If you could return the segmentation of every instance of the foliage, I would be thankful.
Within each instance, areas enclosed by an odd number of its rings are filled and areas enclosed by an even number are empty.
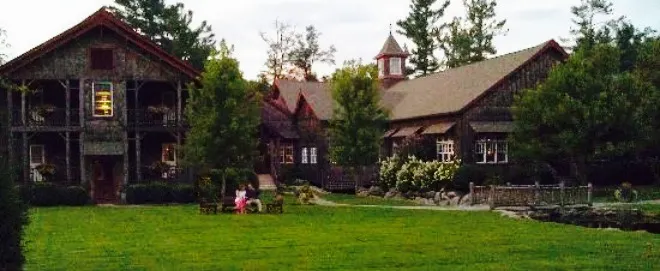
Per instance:
[[[55,166],[55,165],[49,163],[45,163],[37,166],[35,169],[47,180],[55,174],[57,170]]]
[[[9,46],[6,41],[6,32],[4,29],[0,28],[0,49],[4,48],[2,47],[7,47]],[[0,64],[1,66],[4,62],[7,55],[0,51]]]
[[[620,71],[620,51],[617,47],[607,44],[600,44],[591,49],[580,49],[563,64],[553,69],[544,83],[520,96],[515,100],[513,110],[515,127],[511,144],[513,155],[520,159],[551,163],[563,162],[570,164],[573,177],[586,184],[586,166],[593,161],[636,153],[650,140],[651,128],[651,118],[655,113],[658,94],[651,85],[633,73]]]
[[[637,200],[638,195],[638,191],[633,189],[632,190],[632,186],[633,185],[628,182],[624,182],[614,193],[614,198],[619,202],[633,202]]]
[[[259,107],[258,103],[261,99],[259,94],[251,91],[242,76],[237,60],[231,56],[231,51],[223,39],[219,52],[215,53],[206,63],[206,67],[200,78],[201,87],[197,88],[191,86],[190,97],[185,111],[191,126],[184,149],[186,163],[205,172],[219,171],[222,184],[221,190],[224,196],[225,191],[227,174],[229,170],[240,170],[252,167],[258,142],[257,135],[259,120]]]
[[[434,189],[438,190],[451,182],[460,166],[460,160],[456,160],[449,163],[444,163],[437,161],[431,161],[425,162],[411,155],[396,174],[397,178],[396,187],[401,192],[415,191]]]
[[[10,169],[7,162],[5,145],[6,141],[0,142],[0,236],[0,270],[21,270],[24,263],[23,248],[23,240],[24,227],[28,222],[27,205],[19,198],[19,191],[14,184],[16,177]],[[6,127],[0,123],[0,133],[6,133]],[[0,139],[4,139],[1,135]]]
[[[574,51],[580,48],[587,49],[593,48],[597,43],[601,43],[605,40],[609,39],[609,30],[606,25],[613,23],[609,20],[601,29],[597,29],[594,20],[597,16],[606,16],[612,14],[612,3],[608,0],[581,0],[580,6],[571,6],[571,13],[576,17],[571,21],[578,27],[570,29],[571,34],[574,35],[575,42]]]
[[[215,38],[211,27],[206,21],[202,21],[199,26],[195,28],[191,26],[192,22],[193,12],[185,9],[184,5],[179,2],[172,5],[167,5],[164,0],[115,0],[115,6],[110,8],[117,16],[130,25],[137,31],[147,37],[166,51],[188,62],[194,67],[198,69],[202,69],[206,60],[210,56],[215,44]]]
[[[336,71],[331,81],[332,95],[335,105],[329,129],[330,145],[330,159],[341,166],[352,168],[374,164],[378,159],[378,155],[387,118],[387,114],[379,104],[379,91],[377,71],[373,65],[365,66],[357,64],[353,64]]]
[[[444,24],[437,29],[437,37],[441,48],[447,58],[447,67],[452,68],[468,64],[485,60],[488,56],[495,55],[497,52],[493,44],[493,38],[498,35],[504,35],[509,31],[504,28],[507,20],[497,20],[495,10],[497,4],[495,0],[462,0],[467,11],[465,19],[459,17],[454,19],[449,23]]]
[[[310,204],[310,200],[314,198],[314,193],[309,184],[306,183],[299,188],[297,189],[295,193],[297,197],[300,204]]]
[[[403,156],[394,155],[390,157],[387,157],[379,162],[379,173],[378,184],[382,189],[386,191],[392,188],[396,187],[397,178],[397,174],[403,165],[407,161],[401,157]]]
[[[419,76],[423,76],[427,74],[435,72],[439,69],[439,63],[437,59],[433,54],[437,46],[433,36],[434,26],[444,14],[445,10],[450,4],[450,0],[444,0],[438,8],[434,10],[433,6],[438,0],[411,0],[410,11],[405,20],[400,20],[396,23],[401,29],[396,32],[404,35],[411,40],[415,45],[410,58],[410,62],[414,65],[414,71]]]
[[[38,182],[33,184],[19,186],[19,190],[21,190],[21,194],[22,200],[32,206],[80,206],[89,204],[91,201],[87,190],[80,186],[70,186],[66,187],[47,182]]]
[[[285,78],[285,74],[292,67],[290,58],[298,40],[297,35],[290,24],[276,20],[274,23],[275,33],[274,37],[270,37],[264,32],[259,32],[262,39],[268,46],[267,58],[265,65],[267,69],[264,73],[264,76],[270,80]]]
[[[171,184],[160,182],[151,182],[153,183],[141,184],[135,184],[129,185],[126,189],[126,199],[128,204],[150,204],[173,203],[190,203],[195,201],[195,194],[193,186],[188,184]]]
[[[197,184],[197,195],[198,201],[203,202],[218,202],[218,189],[216,185],[215,185],[210,177],[202,177]]]
[[[315,75],[312,72],[312,65],[316,62],[335,64],[334,57],[334,53],[336,52],[336,48],[332,45],[326,50],[321,49],[318,38],[321,35],[312,24],[306,27],[306,32],[304,37],[297,37],[296,45],[295,46],[290,53],[289,59],[292,61],[293,65],[297,67],[303,71],[303,75],[306,80],[316,79]]]

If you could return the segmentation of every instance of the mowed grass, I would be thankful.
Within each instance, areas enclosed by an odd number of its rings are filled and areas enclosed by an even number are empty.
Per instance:
[[[334,193],[329,194],[321,195],[322,198],[333,202],[342,204],[361,205],[378,205],[401,206],[411,206],[420,205],[412,200],[400,199],[395,199],[393,198],[387,199],[379,197],[371,197],[373,196],[365,197],[357,197],[354,195],[348,194]]]
[[[373,208],[302,206],[288,204],[283,215],[251,215],[199,215],[197,205],[159,206],[35,208],[30,210],[31,222],[26,232],[27,246],[27,270],[660,270],[660,235],[638,232],[622,232],[583,228],[573,226],[505,218],[496,213],[486,212],[459,212]]]

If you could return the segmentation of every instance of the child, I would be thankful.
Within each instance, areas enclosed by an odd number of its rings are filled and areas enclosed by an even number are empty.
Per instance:
[[[235,202],[237,213],[242,214],[246,213],[245,212],[246,202],[247,202],[245,186],[244,184],[240,184],[238,189],[235,191],[236,195]]]

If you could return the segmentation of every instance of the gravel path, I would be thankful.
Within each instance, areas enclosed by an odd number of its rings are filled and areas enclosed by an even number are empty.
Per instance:
[[[314,198],[311,202],[317,205],[324,206],[331,206],[340,207],[345,206],[365,208],[380,208],[395,209],[418,210],[425,210],[448,211],[482,211],[489,210],[489,206],[485,205],[465,206],[400,206],[378,205],[362,205],[342,204],[330,201],[320,198]]]

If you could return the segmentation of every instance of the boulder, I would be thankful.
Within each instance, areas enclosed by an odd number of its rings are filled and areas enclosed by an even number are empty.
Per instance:
[[[368,191],[369,195],[382,197],[386,193],[383,190],[383,189],[378,186],[371,186],[371,187]]]
[[[471,194],[468,193],[461,198],[459,202],[459,205],[463,206],[467,206],[471,204]]]
[[[449,201],[449,205],[452,206],[458,206],[459,204],[459,202],[460,198],[456,196],[454,197],[452,197]]]
[[[390,191],[386,193],[385,192],[384,198],[392,198],[397,197],[399,196],[399,192],[397,191]]]
[[[359,197],[367,197],[369,196],[369,192],[367,191],[358,191],[360,192],[356,193],[356,196]]]
[[[447,200],[441,200],[436,204],[439,206],[447,206],[449,205],[449,201]]]
[[[424,197],[428,199],[434,199],[435,197],[436,192],[435,191],[432,191],[424,193],[425,195]]]
[[[442,192],[436,192],[434,196],[434,200],[436,203],[441,201],[442,200],[441,193]]]

